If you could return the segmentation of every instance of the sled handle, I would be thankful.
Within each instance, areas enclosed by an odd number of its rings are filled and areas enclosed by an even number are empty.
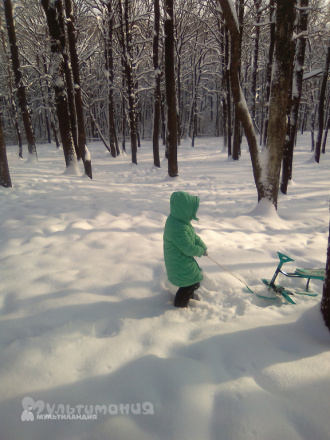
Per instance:
[[[281,263],[283,264],[289,262],[293,261],[295,260],[287,256],[286,255],[279,252],[277,252]]]
[[[291,261],[295,261],[293,259],[277,251],[280,261],[276,269],[272,279],[270,282],[270,285],[274,286],[275,281],[279,272],[280,272],[283,265],[283,264]]]

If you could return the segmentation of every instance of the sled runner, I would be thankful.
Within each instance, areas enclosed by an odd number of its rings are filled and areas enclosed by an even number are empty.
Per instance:
[[[280,261],[276,269],[272,279],[270,281],[265,279],[261,281],[274,291],[274,297],[270,296],[256,295],[266,298],[275,299],[278,295],[282,295],[289,303],[295,304],[292,298],[293,295],[300,294],[300,295],[317,296],[317,293],[313,293],[309,291],[309,284],[311,279],[316,279],[324,281],[325,275],[325,269],[307,269],[297,268],[294,273],[286,272],[282,269],[283,264],[294,261],[293,259],[277,251]],[[293,292],[284,287],[280,285],[275,284],[275,281],[279,273],[280,273],[288,277],[292,277],[301,278],[307,279],[305,291],[297,291]]]

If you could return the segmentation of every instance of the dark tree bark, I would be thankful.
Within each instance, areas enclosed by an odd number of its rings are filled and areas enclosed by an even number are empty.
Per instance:
[[[263,139],[262,143],[265,147],[267,140],[268,125],[269,105],[270,92],[273,60],[275,45],[275,10],[276,12],[275,0],[270,0],[269,7],[270,13],[269,17],[270,21],[270,36],[269,34],[270,41],[268,53],[268,58],[266,68],[266,93],[265,100],[266,104],[265,109],[263,129],[263,133],[262,137]]]
[[[310,124],[311,144],[311,151],[315,153],[315,123],[317,108],[317,104],[315,99],[314,92],[312,89],[310,92],[310,100],[309,104],[311,108],[310,113],[311,113]]]
[[[177,119],[176,98],[175,75],[174,46],[174,27],[173,0],[165,0],[165,21],[164,25],[165,35],[165,73],[166,91],[168,134],[167,133],[168,161],[168,173],[170,177],[175,177],[178,175],[177,152]]]
[[[93,128],[93,134],[95,130],[102,141],[107,150],[111,153],[111,150],[105,138],[102,133],[102,131],[97,122],[94,115],[91,107],[87,104],[86,105],[88,109]]]
[[[39,85],[42,98],[43,107],[44,109],[44,115],[48,142],[50,145],[51,141],[51,133],[50,116],[49,118],[50,113],[49,109],[47,107],[47,96],[46,98],[43,88],[42,77],[43,76],[39,75]],[[40,63],[40,58],[39,54],[36,55],[37,67],[40,72],[41,70],[41,62],[43,63],[43,59]]]
[[[235,106],[234,120],[233,139],[233,147],[232,160],[239,160],[241,152],[241,138],[242,140],[241,131],[241,123]],[[238,5],[238,9],[239,31],[239,54],[236,55],[239,57],[239,63],[238,70],[239,78],[241,75],[241,50],[243,34],[243,30],[244,8],[244,0],[239,0]]]
[[[160,167],[159,144],[160,116],[161,118],[161,72],[159,64],[159,43],[160,21],[160,11],[159,0],[154,0],[154,26],[153,49],[153,62],[155,83],[154,94],[154,108],[153,131],[153,152],[154,164],[156,167]]]
[[[53,69],[53,84],[55,96],[55,102],[60,132],[63,148],[66,165],[67,168],[75,165],[77,160],[72,132],[71,119],[68,103],[68,97],[65,68],[64,52],[67,50],[65,42],[64,28],[60,25],[58,13],[61,8],[61,4],[60,0],[51,1],[49,0],[41,0],[46,15],[51,41],[51,46]]]
[[[126,115],[126,102],[125,95],[124,91],[126,86],[125,76],[124,72],[125,72],[123,59],[122,62],[122,102],[121,117],[122,121],[121,125],[122,133],[122,149],[126,154],[126,128],[127,124]]]
[[[75,101],[75,94],[74,90],[73,77],[71,65],[69,58],[69,47],[66,34],[65,25],[65,19],[63,5],[62,0],[54,0],[54,9],[56,12],[56,16],[57,22],[59,27],[61,40],[58,41],[64,49],[62,51],[63,62],[67,91],[68,103],[70,119],[71,129],[76,155],[80,160],[80,154],[78,146],[78,136],[77,117]]]
[[[324,124],[324,114],[325,96],[327,84],[329,70],[330,60],[330,46],[328,46],[327,55],[323,73],[320,91],[319,100],[318,123],[318,133],[316,142],[315,147],[315,161],[319,164],[321,151],[321,146],[323,134]]]
[[[198,55],[194,54],[191,58],[192,84],[192,90],[191,105],[189,121],[189,128],[188,133],[192,140],[192,148],[195,144],[195,139],[198,135],[198,97],[199,89],[201,78],[201,66],[205,56],[202,50]],[[194,52],[196,52],[198,39],[198,33],[196,33],[195,49]]]
[[[165,106],[165,97],[166,93],[162,92],[161,93],[161,134],[162,140],[164,147],[166,144],[166,118],[165,113],[166,115]]]
[[[68,38],[72,70],[74,85],[74,93],[76,114],[77,118],[78,136],[77,140],[78,144],[79,156],[83,161],[86,175],[92,179],[92,168],[90,155],[87,147],[85,127],[83,104],[80,83],[79,63],[76,46],[75,18],[73,14],[71,0],[65,0],[65,8],[67,20],[66,20],[68,32]]]
[[[184,114],[185,113],[180,111],[180,106],[182,102],[181,78],[182,75],[181,70],[182,72],[181,65],[182,61],[181,60],[182,45],[181,43],[180,48],[176,46],[175,50],[176,54],[176,67],[177,85],[176,89],[177,97],[177,104],[178,102],[177,109],[177,146],[181,145],[181,139],[184,135],[183,122]]]
[[[253,169],[254,179],[258,194],[258,202],[262,197],[260,178],[262,169],[259,159],[257,139],[251,116],[248,110],[247,104],[241,87],[239,75],[239,60],[236,54],[239,53],[240,39],[239,27],[234,15],[230,4],[228,0],[219,0],[220,5],[227,25],[230,33],[231,52],[230,63],[230,73],[231,87],[236,113],[241,122],[248,142]]]
[[[323,316],[325,323],[329,330],[330,330],[330,224],[329,227],[329,234],[328,241],[327,254],[326,269],[326,273],[323,288],[323,294],[321,302],[321,312]]]
[[[296,45],[295,66],[293,74],[293,80],[291,101],[291,105],[289,111],[288,119],[287,138],[284,147],[282,171],[281,191],[283,194],[287,194],[288,183],[292,178],[293,155],[298,125],[298,117],[301,97],[304,67],[306,40],[305,34],[307,30],[309,10],[308,9],[309,0],[301,0],[300,3],[301,9],[299,13],[299,19],[297,31],[297,34],[302,36],[299,37]]]
[[[219,83],[219,93],[217,96],[218,101],[217,103],[218,117],[217,121],[219,137],[223,136],[223,151],[227,151],[227,104],[225,88],[226,67],[225,62],[225,56],[220,57],[220,70],[222,74]],[[225,41],[224,30],[225,28],[223,15],[224,14],[220,13],[217,18],[217,28],[220,36],[219,41],[220,52],[223,54],[225,53]]]
[[[128,112],[130,127],[130,135],[131,145],[132,163],[137,164],[137,127],[136,104],[135,89],[134,84],[132,60],[130,24],[130,10],[131,0],[124,0],[124,17],[122,11],[122,1],[118,0],[118,6],[120,21],[120,44],[122,52],[123,69],[126,83],[128,100]]]
[[[194,72],[195,70],[194,90],[192,100],[191,116],[190,125],[190,131],[189,129],[191,140],[192,138],[192,147],[196,146],[195,145],[195,139],[198,134],[198,126],[197,128],[198,122],[197,124],[198,118],[197,97],[197,80],[196,82],[197,69],[195,65]]]
[[[330,115],[328,115],[326,127],[325,132],[323,138],[322,148],[322,152],[323,154],[325,153],[325,149],[327,141],[328,132],[330,127]]]
[[[258,194],[258,200],[267,199],[277,208],[277,202],[279,186],[279,179],[286,129],[286,111],[293,58],[293,47],[292,40],[295,6],[294,0],[278,0],[277,5],[276,31],[275,46],[275,68],[271,91],[269,129],[266,152],[264,152],[263,165],[261,165],[256,137],[251,116],[247,108],[246,102],[241,89],[239,78],[239,61],[236,56],[239,51],[239,32],[238,21],[234,14],[229,0],[219,0],[225,19],[231,35],[231,62],[230,66],[231,86],[237,113],[241,120],[248,141],[256,186]]]
[[[258,130],[256,119],[256,105],[257,83],[258,70],[259,50],[260,27],[259,25],[261,18],[261,0],[254,0],[255,11],[256,15],[256,22],[254,34],[254,46],[252,64],[251,92],[250,102],[251,108],[251,116],[256,130]]]
[[[226,104],[226,126],[227,130],[226,135],[228,156],[232,156],[232,131],[231,108],[231,85],[230,74],[231,76],[229,65],[229,35],[227,26],[225,26],[224,35],[225,33],[225,69],[224,74],[225,82]],[[239,65],[239,59],[238,62]]]
[[[2,116],[0,113],[0,186],[7,187],[5,188],[12,187],[12,185],[11,180],[8,163],[6,151],[6,149],[4,137],[2,120]]]
[[[268,166],[268,172],[265,181],[261,183],[262,196],[272,202],[277,209],[278,196],[281,165],[286,133],[286,120],[288,100],[291,81],[294,53],[294,45],[292,40],[295,17],[295,0],[278,0],[277,4],[275,38],[274,72],[271,86],[268,133],[266,146]]]
[[[3,30],[1,16],[0,18],[0,29],[2,46],[3,52],[5,55],[7,63],[8,86],[10,93],[8,97],[7,97],[9,112],[11,114],[12,122],[17,138],[18,143],[19,155],[20,158],[23,158],[23,144],[19,125],[18,121],[17,110],[14,98],[12,74],[10,66],[10,58],[6,48],[5,36]]]
[[[107,33],[105,54],[106,64],[106,69],[108,72],[109,83],[108,100],[109,126],[109,135],[111,155],[112,157],[116,157],[119,151],[116,130],[115,122],[114,101],[113,91],[114,89],[114,71],[113,48],[113,38],[114,16],[113,1],[109,0],[106,6],[107,8]]]
[[[46,80],[47,90],[47,102],[46,107],[50,108],[49,109],[50,121],[51,128],[56,146],[58,148],[60,147],[60,143],[58,135],[58,129],[57,129],[55,121],[56,117],[56,110],[55,105],[52,98],[51,89],[51,85],[49,79],[49,72],[47,64],[47,62],[45,54],[43,54],[43,68],[44,76]]]
[[[23,122],[28,146],[28,151],[31,158],[37,158],[37,152],[34,131],[33,131],[31,114],[26,94],[26,90],[21,69],[19,57],[19,52],[16,39],[16,35],[11,0],[3,0],[9,41],[10,45],[11,56],[16,88],[17,88],[17,96],[22,115]]]

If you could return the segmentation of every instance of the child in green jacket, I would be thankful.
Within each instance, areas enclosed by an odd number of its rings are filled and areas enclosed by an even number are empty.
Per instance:
[[[177,307],[187,307],[190,299],[192,299],[195,291],[200,287],[200,282],[203,278],[201,270],[194,257],[200,257],[207,254],[207,247],[200,237],[196,234],[194,228],[191,224],[191,220],[199,220],[196,216],[199,205],[199,198],[182,191],[172,193],[170,200],[170,214],[166,221],[163,238],[164,257],[168,280],[174,285],[179,287],[175,297],[174,305]]]

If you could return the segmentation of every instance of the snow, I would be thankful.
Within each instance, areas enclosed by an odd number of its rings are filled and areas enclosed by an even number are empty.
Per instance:
[[[80,173],[79,169],[78,162],[76,155],[74,155],[74,156],[71,160],[71,162],[69,166],[64,170],[64,174],[69,175],[78,176]]]
[[[317,76],[323,74],[323,68],[318,68],[320,69],[315,69],[309,72],[304,72],[303,79],[303,80],[307,80],[315,76]]]
[[[231,10],[231,14],[235,22],[237,30],[239,29],[239,23],[237,15],[235,6],[233,1],[231,0],[229,0],[228,3],[229,6]]]
[[[204,280],[199,291],[201,301],[191,300],[188,309],[174,309],[173,304],[174,287],[167,284],[162,252],[162,235],[171,193],[178,189],[200,196],[199,222],[194,222],[196,231],[208,245],[209,255],[241,279],[256,292],[266,292],[260,278],[271,278],[278,262],[276,250],[288,255],[296,261],[285,265],[287,271],[299,267],[324,267],[329,225],[329,155],[322,155],[320,165],[310,160],[309,134],[299,135],[294,162],[294,181],[289,185],[289,195],[279,197],[278,212],[266,201],[258,205],[249,156],[245,142],[239,162],[230,161],[222,150],[222,139],[198,138],[193,149],[186,140],[179,149],[179,178],[169,179],[165,158],[160,169],[153,166],[151,142],[144,142],[138,152],[138,166],[132,166],[129,155],[113,159],[100,143],[89,144],[93,168],[93,180],[84,177],[82,163],[78,177],[65,172],[63,153],[52,145],[38,145],[38,162],[30,163],[17,157],[17,147],[7,147],[13,189],[0,188],[1,327],[0,336],[1,359],[0,439],[53,440],[178,440],[277,440],[279,436],[288,440],[329,439],[330,334],[323,322],[320,310],[322,281],[311,281],[311,289],[319,293],[318,297],[295,296],[296,306],[280,300],[263,299],[251,294],[240,281],[205,257],[198,260],[204,271]],[[280,277],[280,281],[288,287],[304,288],[304,280]]]
[[[91,156],[89,151],[86,145],[85,144],[85,149],[84,147],[85,153],[85,161],[91,161]]]

